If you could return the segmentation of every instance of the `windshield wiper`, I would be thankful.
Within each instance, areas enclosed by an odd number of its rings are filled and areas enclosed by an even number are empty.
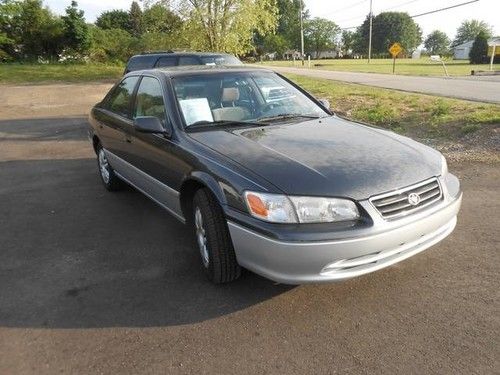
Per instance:
[[[315,119],[322,118],[319,116],[310,115],[287,113],[289,114],[286,113],[282,114],[271,116],[266,117],[266,116],[258,118],[257,121],[264,121],[283,120],[296,118],[300,118]]]
[[[212,121],[203,120],[190,124],[187,128],[188,130],[191,129],[207,128],[219,126],[262,126],[262,124],[254,122],[238,121],[226,120]]]

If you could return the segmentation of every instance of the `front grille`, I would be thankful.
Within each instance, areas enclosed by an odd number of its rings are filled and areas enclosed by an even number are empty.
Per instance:
[[[433,179],[424,181],[418,184],[407,187],[396,191],[383,194],[370,198],[370,201],[384,219],[390,219],[407,215],[432,204],[433,203],[442,199],[442,192],[438,179],[434,178]]]

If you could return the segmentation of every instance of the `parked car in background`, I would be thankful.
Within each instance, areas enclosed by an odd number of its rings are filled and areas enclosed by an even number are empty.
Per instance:
[[[242,65],[242,62],[236,57],[234,55],[221,53],[199,52],[182,52],[166,51],[164,52],[150,52],[132,56],[128,61],[125,69],[124,74],[134,71],[156,68],[167,67],[190,65]]]
[[[327,102],[318,100],[287,79],[271,71],[255,68],[206,66],[147,70],[129,73],[91,110],[89,135],[96,153],[101,180],[108,191],[117,190],[126,182],[145,194],[182,222],[193,225],[202,264],[210,280],[219,283],[236,280],[242,266],[277,282],[293,284],[342,280],[379,270],[421,252],[448,236],[455,227],[462,197],[459,180],[448,171],[446,159],[434,149],[392,132],[343,119],[330,112]]]

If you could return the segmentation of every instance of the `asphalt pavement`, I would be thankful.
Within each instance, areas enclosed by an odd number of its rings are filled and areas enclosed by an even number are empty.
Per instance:
[[[370,73],[350,72],[333,71],[317,69],[282,67],[273,66],[268,68],[280,73],[292,73],[311,77],[365,85],[411,92],[435,95],[481,102],[500,103],[500,75],[494,76],[443,77],[436,77],[414,76]]]
[[[449,168],[460,176],[465,194],[456,231],[445,241],[420,254],[390,268],[338,284],[294,286],[277,285],[248,271],[235,283],[215,287],[205,279],[191,231],[131,187],[115,194],[106,191],[100,182],[93,153],[85,135],[86,113],[91,105],[110,85],[2,87],[3,105],[0,114],[0,374],[127,374],[150,373],[183,374],[276,374],[470,373],[493,374],[500,368],[499,342],[500,332],[500,241],[498,230],[500,219],[500,170],[497,165],[471,163],[451,164]]]

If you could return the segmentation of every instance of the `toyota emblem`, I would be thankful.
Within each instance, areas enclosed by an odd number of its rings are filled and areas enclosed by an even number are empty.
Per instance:
[[[410,193],[408,196],[408,203],[412,205],[413,206],[415,206],[419,204],[421,199],[419,194],[414,193]]]

